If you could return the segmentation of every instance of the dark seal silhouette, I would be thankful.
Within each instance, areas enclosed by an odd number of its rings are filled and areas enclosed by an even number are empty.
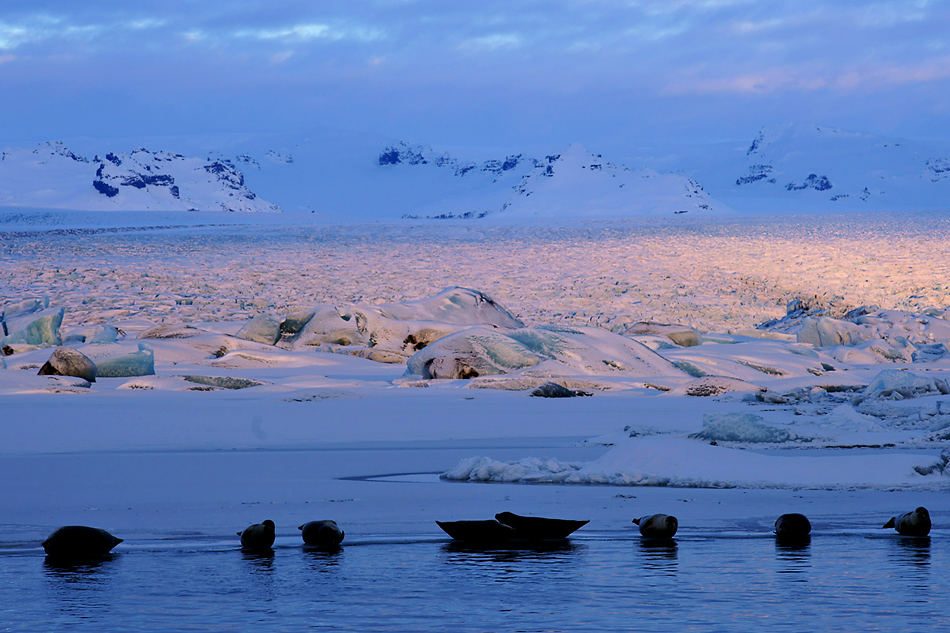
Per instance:
[[[254,551],[262,551],[269,550],[272,546],[275,540],[275,523],[270,520],[266,520],[261,523],[251,525],[241,532],[236,532],[241,538],[242,547],[247,550]]]
[[[302,537],[305,544],[315,546],[327,548],[337,547],[344,540],[344,533],[334,520],[321,520],[308,522],[298,527],[302,532]]]
[[[899,534],[910,536],[927,536],[931,529],[932,525],[929,513],[927,509],[923,507],[919,507],[911,512],[906,513],[897,517],[892,517],[882,528],[889,528],[893,527]]]
[[[440,528],[454,539],[480,545],[490,545],[508,542],[514,539],[518,533],[515,529],[496,520],[483,520],[444,522],[436,521]]]
[[[114,536],[105,530],[86,526],[65,526],[57,529],[41,544],[50,559],[62,562],[79,562],[100,559],[107,556],[111,550],[124,540]]]
[[[590,521],[585,521],[521,516],[510,512],[504,512],[495,515],[496,520],[515,529],[517,539],[536,540],[558,540],[565,539],[572,533]]]
[[[804,541],[810,538],[811,526],[810,522],[804,515],[797,513],[782,514],[775,522],[774,533],[779,541],[788,542],[797,542]]]
[[[676,517],[664,514],[656,514],[633,519],[633,523],[638,524],[641,535],[648,538],[672,538],[675,534],[678,528],[678,521]]]

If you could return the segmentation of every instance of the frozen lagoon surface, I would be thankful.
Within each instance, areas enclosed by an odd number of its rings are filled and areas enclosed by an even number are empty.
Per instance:
[[[209,334],[191,339],[152,339],[156,376],[99,379],[96,383],[34,375],[52,350],[19,348],[0,371],[0,490],[5,524],[0,544],[1,623],[8,630],[249,629],[456,630],[760,630],[942,630],[950,613],[947,600],[950,541],[947,475],[914,471],[940,462],[949,397],[935,390],[912,397],[853,399],[885,369],[944,379],[950,371],[946,359],[917,364],[816,350],[817,360],[752,341],[746,363],[773,362],[786,376],[764,375],[753,381],[773,393],[811,393],[785,402],[752,401],[735,391],[703,398],[679,394],[692,377],[573,376],[597,387],[588,398],[532,399],[525,390],[473,389],[469,380],[405,381],[406,364],[382,364],[343,354],[241,345],[228,365],[207,351],[256,315],[322,304],[399,302],[433,295],[447,285],[483,289],[527,324],[605,326],[650,319],[691,324],[707,334],[739,331],[784,314],[786,302],[800,296],[835,298],[852,307],[873,303],[914,313],[946,306],[950,238],[945,217],[783,218],[697,223],[628,222],[540,228],[468,224],[359,226],[263,224],[166,228],[175,219],[159,218],[134,231],[95,216],[76,227],[59,220],[11,219],[0,237],[0,287],[11,300],[43,295],[65,310],[62,335],[105,323],[120,327],[132,349],[138,333],[158,323],[191,323]],[[453,544],[434,520],[486,519],[501,511],[592,521],[563,545],[545,549],[473,550]],[[97,525],[125,539],[111,559],[89,566],[58,568],[45,564],[40,541],[65,524]],[[689,439],[708,430],[718,414],[784,431],[798,439],[777,443]],[[296,525],[331,517],[347,532],[342,550],[332,554],[304,551]],[[800,511],[811,518],[814,536],[805,548],[784,550],[769,535],[777,515]],[[673,544],[643,544],[631,519],[654,512],[676,514],[681,525]],[[244,555],[234,532],[269,517],[278,525],[274,557]],[[880,527],[888,518],[922,504],[935,523],[929,539],[907,538]],[[736,357],[711,354],[723,344],[659,351],[734,374]],[[226,376],[266,382],[245,390],[194,390],[180,375]],[[496,483],[461,483],[438,478],[478,457]],[[646,486],[536,483],[571,471],[616,483],[640,473]],[[834,364],[837,372],[819,377],[794,364],[803,358]],[[830,376],[853,392],[810,391]],[[667,472],[646,471],[644,456],[675,466]]]

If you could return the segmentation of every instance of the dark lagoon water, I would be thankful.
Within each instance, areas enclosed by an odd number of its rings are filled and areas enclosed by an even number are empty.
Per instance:
[[[903,631],[946,630],[950,617],[950,540],[944,535],[921,538],[818,534],[804,547],[786,548],[763,536],[683,535],[674,541],[649,544],[632,537],[606,534],[578,537],[562,544],[528,549],[484,550],[465,548],[443,539],[380,537],[351,542],[333,553],[305,550],[302,546],[279,539],[272,556],[244,554],[231,543],[158,541],[126,547],[100,564],[60,568],[47,563],[39,551],[0,554],[0,631],[260,630],[451,631]]]

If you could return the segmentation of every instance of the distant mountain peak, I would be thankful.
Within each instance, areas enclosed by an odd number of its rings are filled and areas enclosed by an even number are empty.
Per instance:
[[[80,210],[205,210],[255,212],[280,212],[279,207],[260,199],[245,186],[243,174],[228,160],[190,158],[178,153],[163,151],[152,152],[141,146],[128,153],[107,152],[103,157],[96,155],[92,161],[71,151],[60,140],[43,144],[32,150],[5,151],[0,167],[0,183],[10,183],[0,187],[0,205],[31,206],[42,208],[68,208]]]

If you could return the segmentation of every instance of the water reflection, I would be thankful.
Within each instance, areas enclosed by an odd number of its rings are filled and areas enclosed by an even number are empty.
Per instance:
[[[79,563],[63,563],[47,557],[43,566],[48,586],[55,598],[58,611],[66,616],[87,618],[97,613],[105,612],[110,605],[112,582],[113,563],[120,555],[111,553],[96,560]]]
[[[896,538],[888,539],[891,543],[891,547],[887,557],[897,563],[897,577],[906,581],[909,590],[926,597],[920,598],[926,601],[930,593],[931,577],[930,571],[931,551],[931,540],[929,536],[919,537],[901,536]]]
[[[117,559],[121,555],[114,553],[110,553],[92,560],[76,561],[63,560],[47,556],[44,561],[44,567],[48,576],[61,578],[66,581],[85,580],[96,577],[92,574],[101,567]]]
[[[251,552],[242,550],[242,558],[251,573],[258,576],[270,576],[274,570],[274,551],[272,550],[258,551]]]
[[[308,546],[304,545],[303,550],[304,556],[309,568],[314,571],[326,573],[333,570],[339,566],[343,560],[343,548],[339,546],[331,548],[321,548]]]
[[[919,537],[911,537],[905,536],[891,539],[895,546],[895,550],[892,554],[899,561],[913,566],[924,567],[928,567],[931,559],[931,539],[929,536]]]
[[[674,539],[639,539],[638,547],[642,560],[644,570],[653,571],[660,575],[676,576],[678,561],[678,545]]]
[[[444,563],[465,573],[497,582],[515,579],[529,580],[533,582],[576,569],[580,552],[584,551],[585,546],[574,544],[568,540],[553,542],[512,545],[501,548],[482,548],[455,542],[444,544],[441,549]]]
[[[811,567],[811,541],[810,536],[798,539],[775,539],[775,546],[776,560],[779,564],[778,572],[784,574],[801,574]]]

